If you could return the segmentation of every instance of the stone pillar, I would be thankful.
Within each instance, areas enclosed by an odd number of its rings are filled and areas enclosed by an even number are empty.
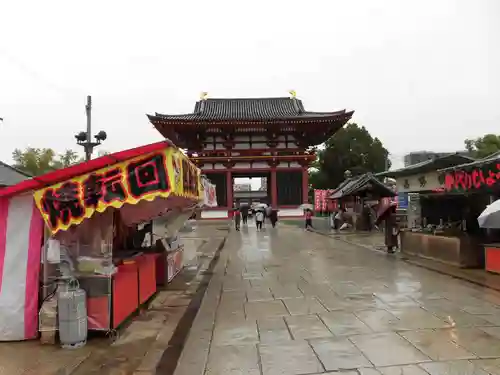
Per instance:
[[[308,177],[309,177],[308,173],[308,169],[306,166],[303,170],[302,175],[302,198],[303,202],[301,203],[308,203],[308,195],[309,191]]]
[[[228,209],[233,207],[233,183],[232,174],[231,170],[227,170],[226,173],[226,191],[227,205]]]
[[[277,189],[277,175],[276,168],[272,168],[270,178],[271,176],[271,206],[272,208],[276,208],[278,207],[278,203],[277,194],[278,194]]]

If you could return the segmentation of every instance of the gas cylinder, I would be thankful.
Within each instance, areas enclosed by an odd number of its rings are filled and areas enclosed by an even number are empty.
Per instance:
[[[87,321],[86,292],[80,288],[76,279],[69,279],[71,280],[60,282],[58,289],[58,319],[60,343],[63,348],[72,349],[82,347],[86,344],[87,336]]]

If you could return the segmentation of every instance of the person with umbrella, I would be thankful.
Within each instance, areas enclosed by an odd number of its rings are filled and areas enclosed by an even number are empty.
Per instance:
[[[241,210],[243,225],[246,225],[248,220],[249,212],[249,206],[245,204],[241,206]]]
[[[264,214],[263,209],[259,208],[256,213],[255,216],[257,231],[261,231],[262,229],[263,224],[265,215]]]

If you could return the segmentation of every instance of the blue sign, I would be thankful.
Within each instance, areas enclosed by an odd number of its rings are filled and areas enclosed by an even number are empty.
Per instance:
[[[408,197],[408,193],[398,193],[398,208],[405,209],[407,209],[409,200]]]

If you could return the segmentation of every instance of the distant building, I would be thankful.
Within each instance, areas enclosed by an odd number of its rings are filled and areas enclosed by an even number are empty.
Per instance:
[[[258,190],[261,191],[267,191],[267,177],[262,177],[261,180],[261,184]]]
[[[452,154],[457,154],[462,156],[469,157],[470,155],[469,151],[446,152],[422,151],[415,151],[417,152],[412,152],[404,156],[404,166],[406,167],[420,163],[430,160],[435,160],[433,159],[440,158]]]
[[[17,183],[32,177],[27,174],[7,164],[0,161],[0,188],[17,184]]]
[[[251,184],[249,183],[239,183],[234,185],[234,191],[251,191]]]

